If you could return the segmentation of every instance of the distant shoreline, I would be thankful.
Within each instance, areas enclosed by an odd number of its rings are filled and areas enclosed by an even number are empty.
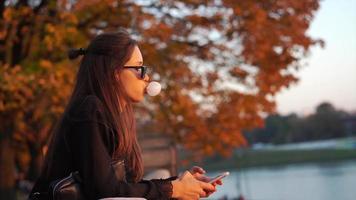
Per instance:
[[[238,150],[232,157],[228,158],[223,158],[218,156],[213,158],[206,159],[202,164],[206,170],[211,171],[233,169],[231,168],[241,169],[261,167],[267,167],[288,165],[292,164],[309,163],[317,163],[332,162],[348,160],[356,160],[356,149],[328,149],[306,150],[257,150],[247,149],[245,150]]]

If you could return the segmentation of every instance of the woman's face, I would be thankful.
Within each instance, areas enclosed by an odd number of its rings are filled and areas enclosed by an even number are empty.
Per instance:
[[[132,54],[130,59],[126,62],[124,66],[135,66],[138,68],[124,68],[120,74],[119,73],[119,78],[120,78],[126,93],[133,102],[139,102],[143,100],[145,92],[145,90],[148,84],[149,78],[147,74],[143,79],[141,79],[140,74],[139,66],[143,66],[143,60],[141,52],[137,45],[135,46]]]

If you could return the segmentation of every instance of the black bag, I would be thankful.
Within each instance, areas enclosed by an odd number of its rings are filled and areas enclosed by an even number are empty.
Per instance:
[[[51,200],[84,200],[86,199],[83,193],[81,188],[82,180],[80,176],[78,171],[70,173],[70,175],[64,178],[55,180],[51,182],[49,188],[49,192],[36,192],[30,195],[29,199],[32,200],[44,200],[42,199]],[[116,160],[111,163],[114,169],[116,177],[120,180],[126,181],[125,170],[125,164],[124,160]]]
[[[49,195],[49,199],[56,200],[65,200],[63,199],[70,200],[83,200],[85,199],[81,188],[81,179],[77,170],[76,172],[74,172],[70,173],[70,175],[62,179],[54,180],[56,181],[51,182],[49,190],[50,191]]]
[[[85,199],[82,192],[81,185],[81,179],[78,172],[74,172],[70,173],[70,175],[64,178],[55,180],[51,182],[49,188],[48,192],[37,192],[30,194],[29,199],[30,200],[65,200],[63,199],[70,200],[85,200]]]

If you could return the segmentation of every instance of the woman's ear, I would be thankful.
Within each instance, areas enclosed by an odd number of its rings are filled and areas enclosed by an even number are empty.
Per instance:
[[[120,80],[120,74],[118,70],[116,70],[115,73],[115,77],[117,81]]]

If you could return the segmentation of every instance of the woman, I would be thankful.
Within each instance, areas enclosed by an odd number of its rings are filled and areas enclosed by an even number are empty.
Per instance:
[[[209,179],[203,175],[203,170],[198,167],[186,172],[179,178],[174,177],[167,179],[142,180],[143,170],[140,148],[136,136],[136,129],[133,111],[132,103],[139,102],[144,98],[145,90],[149,81],[149,77],[146,73],[146,67],[142,66],[143,60],[140,50],[136,43],[124,29],[114,33],[102,34],[96,37],[85,50],[81,49],[71,51],[69,57],[74,58],[83,55],[73,93],[62,117],[54,132],[40,177],[37,181],[31,193],[46,191],[52,181],[68,176],[72,171],[78,171],[83,182],[82,186],[83,192],[87,199],[96,199],[108,197],[143,197],[147,199],[168,199],[172,198],[183,199],[197,199],[207,196],[215,191],[215,185],[205,182]],[[125,166],[118,170],[112,166],[112,160],[122,160]]]

